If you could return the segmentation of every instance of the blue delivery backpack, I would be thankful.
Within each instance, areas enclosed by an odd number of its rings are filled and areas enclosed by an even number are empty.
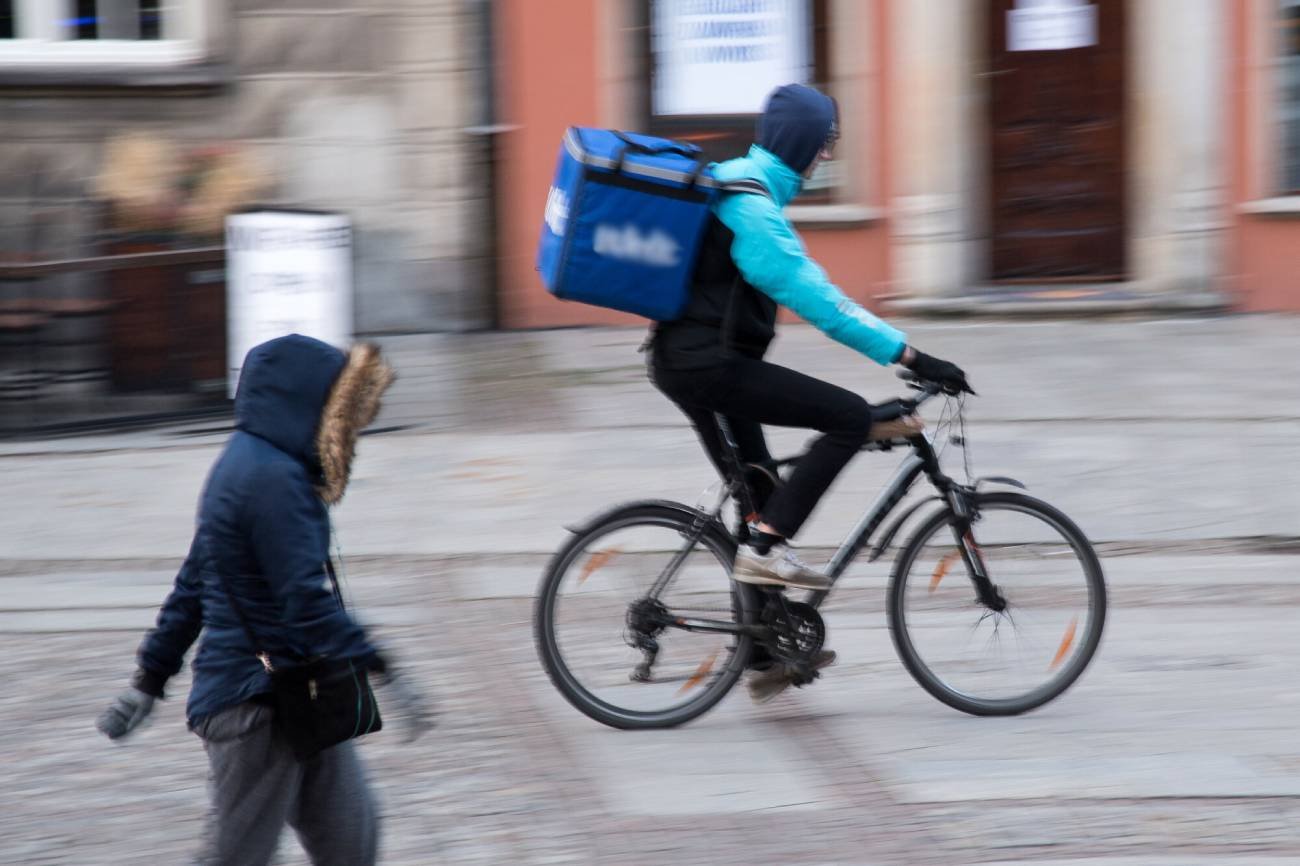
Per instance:
[[[696,145],[612,130],[571,127],[566,133],[546,205],[536,264],[549,291],[556,297],[637,314],[657,321],[670,321],[682,315],[689,298],[698,249],[715,199],[725,191],[767,195],[764,186],[753,179],[722,183],[715,179]]]

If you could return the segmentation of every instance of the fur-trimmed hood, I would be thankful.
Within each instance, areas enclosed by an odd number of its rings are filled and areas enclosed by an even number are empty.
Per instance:
[[[330,505],[341,500],[349,479],[357,436],[377,415],[383,393],[395,378],[392,369],[382,360],[378,347],[361,343],[345,353],[321,341],[295,334],[265,342],[250,351],[242,368],[235,404],[236,427],[267,441],[301,461],[310,472],[321,498]]]
[[[212,467],[200,498],[194,541],[154,629],[140,648],[141,683],[157,691],[177,672],[196,635],[202,632],[187,709],[189,724],[273,690],[270,677],[255,654],[266,650],[276,666],[288,666],[313,657],[354,660],[359,669],[376,669],[377,649],[325,584],[332,532],[327,504],[339,501],[346,486],[358,432],[376,416],[380,396],[394,376],[373,345],[344,350],[295,334],[262,343],[249,352],[242,369],[235,404],[237,427]]]
[[[382,396],[395,379],[395,371],[382,359],[379,348],[373,344],[358,344],[351,349],[343,369],[334,384],[324,408],[316,438],[316,449],[322,472],[322,482],[318,489],[326,504],[335,504],[341,499],[348,483],[358,435],[378,414]]]

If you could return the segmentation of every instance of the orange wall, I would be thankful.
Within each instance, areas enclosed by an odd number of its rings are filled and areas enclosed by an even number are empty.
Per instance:
[[[1271,111],[1261,118],[1256,115],[1258,89],[1274,87],[1266,78],[1265,52],[1273,51],[1272,46],[1259,44],[1260,28],[1254,18],[1255,4],[1225,0],[1232,8],[1232,66],[1229,77],[1230,135],[1230,225],[1228,267],[1238,306],[1246,311],[1300,311],[1300,227],[1300,215],[1268,216],[1240,214],[1239,204],[1279,194],[1275,188],[1262,188],[1259,179],[1277,176],[1271,157],[1280,149]]]
[[[533,264],[536,245],[540,235],[541,217],[564,130],[568,126],[597,124],[597,0],[563,0],[543,3],[536,0],[500,0],[493,12],[496,35],[499,122],[517,127],[501,136],[498,151],[498,247],[500,252],[501,324],[507,328],[581,323],[587,307],[558,302],[547,295]]]
[[[499,122],[515,128],[500,137],[498,153],[498,241],[501,258],[501,325],[508,328],[644,322],[637,318],[581,304],[559,301],[548,295],[533,265],[543,209],[565,127],[573,125],[600,126],[598,82],[603,78],[599,66],[597,0],[499,0],[495,11]],[[889,261],[886,226],[882,223],[865,228],[837,230],[816,229],[803,232],[811,253],[849,295],[866,304],[887,290]],[[878,73],[873,79],[875,108],[867,123],[872,139],[857,143],[862,155],[854,162],[871,173],[867,187],[873,191],[871,206],[888,200],[888,156],[882,118],[888,115],[886,76]],[[871,25],[880,70],[888,69],[887,1],[873,2],[876,19]]]

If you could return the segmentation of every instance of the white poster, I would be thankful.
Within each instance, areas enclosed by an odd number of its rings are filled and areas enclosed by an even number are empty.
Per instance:
[[[1098,11],[1096,6],[1084,0],[1018,0],[1016,8],[1007,12],[1007,51],[1025,51],[1067,50],[1095,45],[1098,40]]]
[[[652,49],[656,66],[652,108],[655,115],[759,114],[771,89],[787,83],[808,83],[811,76],[811,21],[808,0],[653,0]]]
[[[226,223],[227,255],[228,388],[233,399],[243,358],[251,348],[269,339],[293,333],[314,337],[344,349],[351,343],[353,323],[351,223],[344,215],[295,212],[260,211],[229,216]]]

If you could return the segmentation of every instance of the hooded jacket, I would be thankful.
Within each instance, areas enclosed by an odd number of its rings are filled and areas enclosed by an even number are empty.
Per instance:
[[[694,276],[691,300],[680,319],[656,326],[656,363],[670,369],[698,369],[724,363],[731,348],[753,357],[762,357],[774,336],[777,305],[786,307],[831,337],[883,365],[897,361],[906,346],[906,336],[847,297],[810,256],[782,210],[800,191],[804,178],[791,164],[808,167],[828,137],[835,119],[834,102],[812,88],[793,85],[775,90],[759,123],[759,138],[778,152],[754,144],[746,156],[714,165],[714,174],[719,181],[756,180],[767,189],[771,197],[744,193],[725,194],[715,203]],[[737,277],[741,280],[731,301]]]
[[[166,680],[179,671],[185,653],[202,632],[187,709],[190,727],[203,717],[270,691],[270,680],[255,653],[266,650],[275,666],[288,666],[303,659],[320,656],[351,659],[374,669],[383,666],[363,631],[335,600],[327,581],[330,529],[327,507],[342,498],[349,476],[357,435],[377,414],[380,397],[394,377],[374,346],[357,346],[347,354],[318,340],[292,334],[254,347],[245,361],[235,402],[236,429],[213,467],[201,495],[194,539],[153,629],[140,647],[137,687],[159,696]],[[253,646],[229,600],[232,594],[260,645]]]

